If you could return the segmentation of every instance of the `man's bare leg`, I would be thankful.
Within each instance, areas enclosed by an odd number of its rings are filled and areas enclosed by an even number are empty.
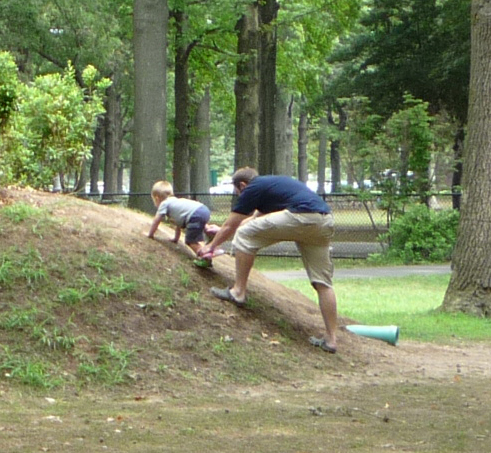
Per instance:
[[[327,286],[319,283],[314,283],[313,285],[318,295],[319,305],[324,322],[327,334],[325,339],[328,346],[335,350],[336,348],[336,339],[337,317],[337,305],[335,293],[333,288]]]
[[[241,302],[245,300],[247,284],[250,272],[254,263],[255,255],[247,254],[240,251],[236,251],[235,260],[236,273],[234,286],[229,290],[236,300]]]

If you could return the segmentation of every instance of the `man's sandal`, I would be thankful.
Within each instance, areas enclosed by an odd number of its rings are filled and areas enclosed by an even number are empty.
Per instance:
[[[324,338],[317,338],[313,336],[309,338],[309,342],[314,346],[319,347],[324,351],[333,354],[337,353],[336,352],[336,348],[329,346]]]
[[[222,300],[228,301],[234,303],[237,307],[241,308],[245,307],[246,303],[246,301],[240,301],[235,298],[232,294],[230,290],[230,288],[221,289],[216,287],[212,287],[210,290],[211,294],[215,297]]]

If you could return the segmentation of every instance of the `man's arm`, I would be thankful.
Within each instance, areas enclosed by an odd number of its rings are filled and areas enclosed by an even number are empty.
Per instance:
[[[224,242],[231,238],[235,233],[235,232],[240,225],[248,216],[242,214],[231,212],[228,217],[219,230],[211,242],[203,247],[199,251],[199,255],[202,256],[213,251],[216,248]]]

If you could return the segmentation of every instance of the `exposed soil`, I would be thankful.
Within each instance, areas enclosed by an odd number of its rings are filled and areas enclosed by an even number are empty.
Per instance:
[[[491,450],[491,419],[488,414],[491,401],[491,347],[482,343],[428,344],[406,341],[402,331],[399,346],[354,335],[342,327],[354,320],[339,319],[338,353],[331,356],[308,344],[308,336],[322,334],[323,326],[318,307],[303,295],[270,280],[255,270],[251,275],[248,308],[240,309],[209,296],[209,287],[230,285],[234,274],[234,258],[225,255],[216,259],[212,270],[194,268],[191,253],[183,244],[169,244],[171,230],[162,225],[156,242],[144,237],[152,217],[123,208],[103,206],[69,196],[14,189],[1,189],[0,208],[22,202],[49,213],[49,225],[38,220],[0,225],[0,253],[27,246],[39,250],[44,263],[63,262],[67,273],[50,264],[49,282],[63,288],[70,276],[97,279],[100,272],[88,264],[91,250],[111,257],[114,275],[124,276],[125,281],[139,281],[139,290],[121,297],[110,296],[83,307],[54,306],[54,324],[70,325],[76,337],[86,337],[73,353],[42,351],[24,332],[0,330],[0,342],[13,351],[42,354],[69,376],[63,385],[49,390],[32,389],[10,378],[8,366],[0,369],[0,437],[8,452],[65,451],[191,452],[200,450],[257,452],[432,451],[487,452]],[[80,381],[77,374],[79,356],[95,356],[97,345],[109,343],[138,350],[124,383],[112,388]],[[26,308],[47,297],[43,291],[57,290],[20,284],[0,286],[0,315],[15,306]]]

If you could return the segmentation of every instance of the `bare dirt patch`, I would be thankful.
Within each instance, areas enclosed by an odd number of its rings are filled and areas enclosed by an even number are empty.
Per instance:
[[[71,350],[52,349],[33,335],[32,325],[18,329],[0,328],[0,341],[5,348],[0,363],[0,436],[5,452],[57,451],[172,452],[214,451],[281,452],[407,451],[448,452],[488,452],[491,448],[490,393],[491,351],[488,344],[425,344],[401,340],[397,347],[351,334],[341,327],[353,321],[340,318],[339,351],[336,355],[325,354],[308,344],[308,336],[322,333],[322,321],[317,307],[309,299],[254,271],[250,281],[250,305],[243,310],[210,297],[209,286],[230,284],[234,273],[233,257],[216,258],[213,270],[195,269],[186,246],[167,243],[171,231],[162,226],[158,242],[144,237],[152,218],[120,207],[102,206],[67,196],[4,188],[0,194],[0,209],[21,203],[40,209],[41,215],[14,222],[0,215],[0,249],[4,267],[8,259],[40,264],[47,275],[43,280],[27,282],[20,277],[0,284],[0,314],[4,320],[14,312],[30,313],[36,308],[35,326],[43,325],[48,332],[63,331],[80,339]],[[127,367],[122,370],[122,381],[109,383],[81,374],[81,365],[98,364],[100,347],[111,345],[118,351],[133,351]],[[61,384],[50,388],[27,386],[13,376],[14,366],[22,358],[47,364],[50,376],[58,377]],[[87,290],[99,284],[96,296],[78,303],[62,303],[64,290]],[[119,281],[136,285],[131,291],[114,294],[106,288]]]

